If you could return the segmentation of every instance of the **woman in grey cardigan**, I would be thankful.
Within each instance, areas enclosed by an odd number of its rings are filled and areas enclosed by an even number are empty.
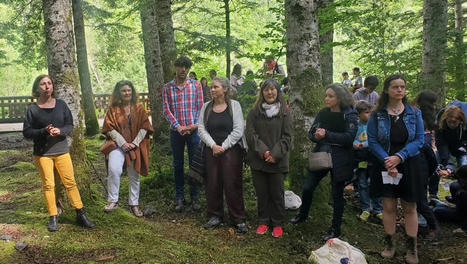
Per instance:
[[[268,230],[269,226],[273,226],[272,236],[277,237],[282,236],[283,231],[281,226],[285,216],[284,191],[284,178],[288,172],[289,168],[289,152],[291,145],[291,135],[292,129],[291,116],[280,93],[280,86],[274,79],[268,79],[262,83],[258,98],[254,106],[248,114],[245,134],[249,146],[248,157],[252,171],[254,187],[256,191],[259,223],[256,232],[258,234],[264,234]]]
[[[245,224],[245,213],[244,206],[242,177],[243,153],[242,148],[239,144],[242,140],[244,129],[244,123],[242,111],[239,102],[229,99],[228,94],[230,87],[229,81],[225,78],[214,78],[212,82],[211,93],[212,100],[204,104],[201,110],[199,119],[198,130],[200,138],[206,145],[204,152],[206,169],[205,187],[208,221],[204,227],[209,230],[222,224],[224,211],[223,206],[223,193],[225,193],[228,210],[231,220],[233,221],[238,232],[243,233],[247,232],[247,228]]]

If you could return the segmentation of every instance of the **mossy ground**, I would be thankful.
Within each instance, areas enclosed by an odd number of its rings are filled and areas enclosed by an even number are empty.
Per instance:
[[[110,213],[104,213],[102,209],[106,203],[104,186],[105,174],[103,159],[98,152],[98,146],[103,142],[98,139],[87,139],[87,155],[91,162],[89,173],[93,174],[91,188],[82,192],[87,214],[97,225],[95,229],[89,231],[75,225],[75,211],[65,202],[65,213],[60,216],[60,231],[51,233],[46,230],[47,214],[41,190],[40,178],[32,162],[32,150],[8,150],[0,151],[0,235],[12,235],[12,241],[0,241],[0,263],[95,263],[99,262],[116,263],[306,263],[311,251],[322,246],[321,238],[329,225],[333,209],[326,202],[327,198],[315,200],[309,220],[305,223],[297,226],[285,224],[283,238],[275,239],[269,234],[260,237],[254,233],[256,221],[256,206],[254,193],[249,172],[245,172],[245,202],[248,216],[247,220],[250,232],[244,235],[237,235],[227,223],[213,231],[204,230],[202,226],[205,220],[204,211],[194,212],[189,210],[180,214],[173,212],[173,193],[170,158],[166,159],[166,164],[152,164],[151,168],[152,174],[142,179],[141,188],[141,203],[143,207],[151,205],[157,210],[153,216],[142,218],[136,218],[127,210],[128,184],[126,176],[122,182],[121,189],[120,208]],[[398,245],[397,257],[393,260],[384,260],[378,256],[382,246],[383,229],[381,225],[374,223],[363,224],[356,219],[358,209],[354,206],[355,202],[349,199],[345,210],[342,238],[365,252],[369,263],[402,263],[404,254],[402,244]],[[420,263],[467,263],[467,246],[466,239],[452,236],[453,225],[443,225],[440,240],[436,242],[419,241]],[[20,252],[13,247],[17,241],[25,241],[30,244]],[[326,192],[325,182],[320,188]],[[296,212],[289,212],[290,217]]]

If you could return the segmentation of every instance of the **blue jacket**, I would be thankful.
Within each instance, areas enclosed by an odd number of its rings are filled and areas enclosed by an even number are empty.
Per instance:
[[[390,124],[391,124],[389,115],[386,109],[372,113],[368,122],[367,128],[369,148],[372,153],[376,156],[378,160],[384,163],[384,159],[389,156],[390,142]],[[421,111],[405,103],[405,110],[402,118],[407,129],[408,133],[408,140],[404,148],[395,154],[400,157],[403,163],[407,158],[415,156],[420,153],[420,149],[424,143],[424,128]]]

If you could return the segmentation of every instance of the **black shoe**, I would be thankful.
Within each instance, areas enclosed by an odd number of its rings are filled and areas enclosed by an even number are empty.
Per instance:
[[[219,217],[213,216],[213,218],[212,216],[204,226],[205,229],[213,229],[219,226],[222,222],[222,221]]]
[[[53,232],[58,231],[58,216],[56,215],[54,216],[50,216],[49,218],[49,222],[47,226],[48,231]]]
[[[193,201],[192,199],[192,204],[191,206],[194,211],[197,211],[201,209],[201,205],[199,200],[198,199],[194,199]]]
[[[340,232],[336,230],[333,228],[331,228],[328,233],[328,234],[323,237],[323,241],[325,241],[325,242],[330,239],[339,237],[340,236]]]
[[[240,224],[236,224],[235,227],[238,233],[247,233],[248,231],[248,229],[245,223],[238,223]]]
[[[294,224],[298,224],[306,221],[306,217],[304,217],[299,214],[289,220],[290,223]]]
[[[86,228],[94,228],[95,226],[95,224],[87,217],[85,212],[83,208],[76,210],[76,217],[78,225],[79,225]]]
[[[175,211],[178,212],[182,212],[184,208],[184,200],[180,200],[182,199],[176,201]]]
[[[456,200],[451,196],[446,196],[445,198],[447,202],[454,204],[456,204]]]

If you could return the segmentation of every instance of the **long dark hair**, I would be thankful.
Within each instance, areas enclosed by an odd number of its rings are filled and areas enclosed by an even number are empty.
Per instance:
[[[40,95],[39,91],[38,91],[40,86],[40,82],[43,78],[47,77],[51,80],[53,87],[54,88],[52,93],[52,97],[55,97],[55,87],[53,78],[49,75],[45,74],[40,74],[42,75],[37,76],[34,81],[32,87],[32,96],[35,97],[39,97]]]
[[[241,72],[242,68],[240,64],[238,63],[236,64],[235,64],[232,71],[232,75],[241,76]]]
[[[264,108],[263,110],[262,105],[265,101],[266,102],[263,95],[263,91],[268,87],[271,85],[277,90],[277,97],[275,101],[275,103],[280,101],[280,109],[279,114],[284,114],[286,110],[286,103],[282,95],[281,91],[281,87],[279,83],[275,80],[271,78],[262,82],[260,88],[256,101],[253,108],[257,108],[260,112],[264,112]]]
[[[111,101],[110,105],[113,107],[117,106],[121,106],[122,103],[120,89],[125,86],[127,85],[131,88],[132,92],[132,98],[131,96],[130,104],[135,105],[137,102],[137,94],[133,85],[131,81],[127,80],[120,80],[122,81],[117,82],[112,93]]]
[[[406,80],[404,78],[401,74],[392,74],[386,78],[383,84],[383,90],[381,93],[377,104],[376,111],[379,111],[383,109],[387,106],[389,99],[388,93],[387,92],[391,82],[394,80],[400,79],[404,81],[405,85],[406,84]],[[405,105],[407,102],[407,98],[406,94],[402,100],[402,101]]]
[[[330,89],[334,91],[335,92],[339,102],[339,104],[341,111],[342,111],[347,108],[352,107],[354,106],[355,102],[353,97],[349,90],[343,85],[339,83],[334,83],[332,84],[327,86],[325,90]]]
[[[422,117],[425,128],[425,129],[430,130],[430,131],[435,129],[436,127],[435,123],[436,115],[436,111],[435,107],[438,96],[433,92],[429,90],[422,90],[417,96],[414,102],[415,106],[416,106],[420,109],[422,113]]]

